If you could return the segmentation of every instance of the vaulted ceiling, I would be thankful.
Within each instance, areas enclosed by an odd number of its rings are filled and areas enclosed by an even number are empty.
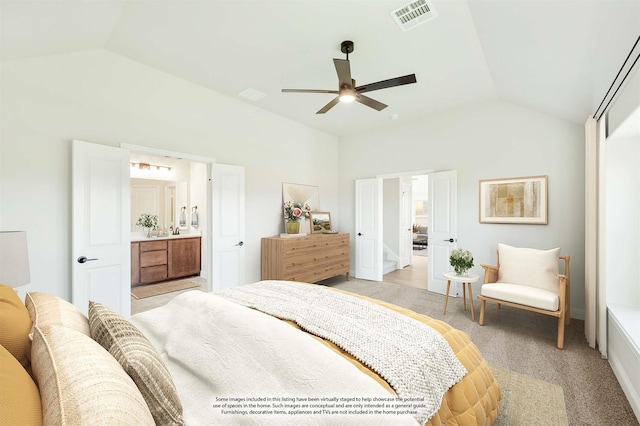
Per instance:
[[[333,1],[329,0],[289,1],[262,0],[248,1],[172,1],[0,0],[1,52],[2,61],[96,49],[104,49],[320,130],[340,136],[401,121],[482,102],[502,100],[525,106],[581,125],[594,112],[640,32],[640,0],[467,0],[432,1],[437,17],[410,30],[402,32],[389,13],[409,1]],[[282,93],[281,88],[336,89],[338,83],[332,58],[346,58],[339,50],[342,40],[353,40],[356,49],[349,55],[352,75],[358,85],[414,73],[418,83],[367,93],[371,97],[390,106],[379,112],[360,104],[339,104],[323,116],[315,113],[334,96],[327,94]],[[267,95],[255,102],[237,95],[248,87]]]

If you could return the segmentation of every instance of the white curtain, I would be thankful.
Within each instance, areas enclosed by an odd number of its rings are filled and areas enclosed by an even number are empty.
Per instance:
[[[603,205],[599,203],[599,199],[604,201],[603,192],[602,178],[599,174],[599,164],[603,160],[604,120],[599,123],[595,118],[589,117],[585,124],[585,249],[585,335],[590,347],[595,348],[597,344],[603,358],[607,357],[606,299],[605,275],[603,268],[604,262],[599,263],[599,258],[604,260],[604,244],[600,244],[604,230]]]

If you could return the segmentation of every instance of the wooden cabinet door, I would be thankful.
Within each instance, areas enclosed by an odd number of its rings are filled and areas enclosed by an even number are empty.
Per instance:
[[[140,285],[140,264],[139,260],[140,250],[140,244],[136,242],[131,244],[131,286]]]
[[[169,240],[168,249],[168,279],[191,276],[200,274],[201,266],[201,238],[184,238],[182,239]]]

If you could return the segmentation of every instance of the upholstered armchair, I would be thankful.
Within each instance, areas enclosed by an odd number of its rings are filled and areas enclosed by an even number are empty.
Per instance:
[[[498,266],[481,265],[485,271],[484,280],[479,297],[481,304],[479,325],[484,325],[484,318],[486,301],[496,303],[498,308],[502,305],[509,306],[556,317],[558,318],[557,337],[557,348],[562,349],[564,345],[564,327],[570,323],[570,293],[569,256],[559,256],[560,249],[542,250],[527,248],[518,248],[503,244],[498,244]],[[564,274],[559,273],[559,260],[564,261]]]

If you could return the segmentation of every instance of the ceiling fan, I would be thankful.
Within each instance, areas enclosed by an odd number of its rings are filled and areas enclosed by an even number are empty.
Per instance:
[[[380,111],[388,106],[387,105],[361,94],[363,93],[407,84],[416,83],[416,78],[414,74],[394,78],[364,85],[356,87],[355,80],[351,78],[349,55],[354,49],[354,43],[348,40],[341,43],[341,51],[346,54],[346,60],[333,58],[339,82],[338,90],[291,89],[282,89],[282,92],[305,93],[321,93],[334,94],[339,95],[318,111],[315,114],[324,114],[340,102],[351,102],[355,101]]]

